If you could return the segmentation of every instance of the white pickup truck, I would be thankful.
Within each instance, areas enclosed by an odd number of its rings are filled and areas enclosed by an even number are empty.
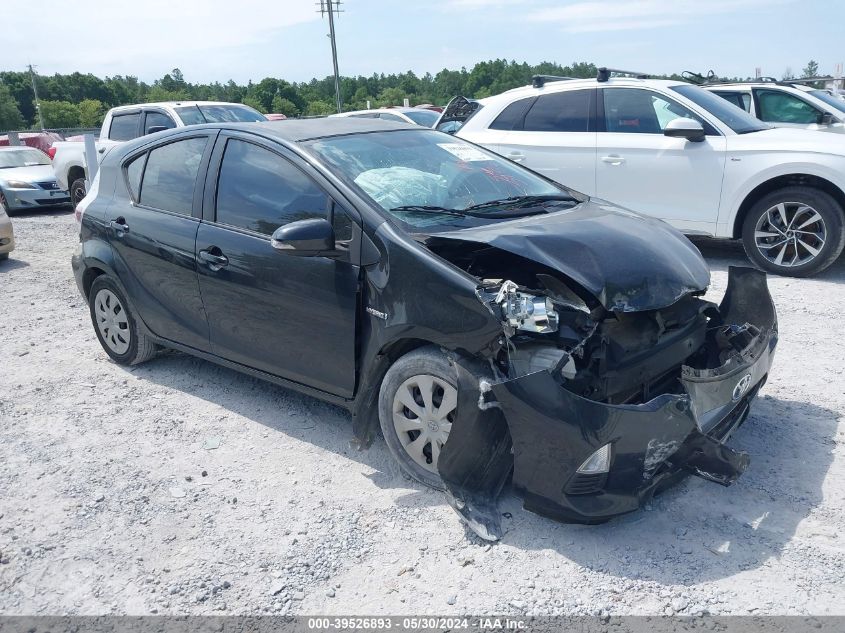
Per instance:
[[[113,145],[167,129],[205,123],[228,122],[251,122],[268,120],[262,114],[246,105],[234,103],[199,101],[184,101],[141,104],[115,107],[106,114],[96,146],[99,155],[103,154],[107,148]],[[55,175],[61,190],[69,190],[74,208],[86,195],[86,166],[83,141],[60,141],[54,143],[50,149]]]

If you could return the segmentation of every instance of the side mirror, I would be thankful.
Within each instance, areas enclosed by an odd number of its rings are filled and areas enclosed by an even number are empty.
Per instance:
[[[818,125],[831,125],[836,122],[832,113],[828,112],[819,115],[818,120]]]
[[[320,218],[314,218],[295,221],[280,227],[273,234],[271,240],[272,247],[282,253],[297,256],[312,256],[332,254],[335,250],[335,236],[333,228],[327,219]]]
[[[146,129],[146,134],[152,134],[163,131],[167,129],[169,129],[165,126],[151,126]]]
[[[692,142],[700,142],[705,140],[705,133],[702,124],[695,120],[687,118],[678,118],[669,122],[664,130],[664,135],[668,137],[679,138],[684,138]]]

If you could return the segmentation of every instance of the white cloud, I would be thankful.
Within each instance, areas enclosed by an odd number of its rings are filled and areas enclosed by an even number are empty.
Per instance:
[[[38,63],[43,72],[65,72],[69,70],[110,69],[110,74],[119,73],[139,74],[154,68],[167,70],[189,59],[194,60],[206,53],[210,56],[204,62],[211,68],[231,49],[264,41],[279,34],[285,27],[321,19],[311,0],[282,1],[275,0],[205,0],[198,2],[183,0],[75,0],[71,6],[63,0],[1,0],[3,5],[3,69],[20,69],[26,62]]]
[[[631,30],[663,27],[692,22],[705,17],[723,15],[756,9],[764,10],[774,4],[781,4],[795,0],[598,0],[532,10],[526,17],[530,21],[550,23],[557,23],[569,32],[589,32]],[[702,26],[712,26],[712,24],[702,22]]]

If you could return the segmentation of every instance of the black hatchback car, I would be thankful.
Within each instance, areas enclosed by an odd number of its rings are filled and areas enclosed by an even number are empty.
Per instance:
[[[112,148],[104,157],[93,190],[82,204],[80,244],[72,263],[78,285],[88,303],[95,332],[107,354],[119,364],[135,364],[150,359],[160,347],[174,348],[349,408],[358,445],[368,447],[381,429],[389,449],[407,475],[446,492],[449,503],[484,539],[501,535],[496,497],[509,480],[528,509],[566,521],[596,523],[633,510],[690,472],[728,486],[748,467],[749,458],[723,443],[747,417],[750,403],[767,378],[777,340],[776,317],[763,272],[733,267],[721,306],[701,299],[709,283],[709,270],[695,246],[668,225],[579,194],[487,150],[433,130],[382,121],[337,118],[266,123],[202,125],[159,133]]]

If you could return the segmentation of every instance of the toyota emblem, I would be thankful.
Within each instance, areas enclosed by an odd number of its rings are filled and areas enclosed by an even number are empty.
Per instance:
[[[747,392],[751,383],[752,377],[750,373],[745,375],[738,381],[733,390],[732,395],[732,401],[738,401]]]

